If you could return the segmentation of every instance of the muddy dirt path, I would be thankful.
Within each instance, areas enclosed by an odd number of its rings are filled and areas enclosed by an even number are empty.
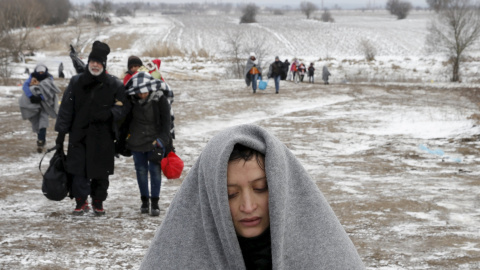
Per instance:
[[[0,269],[137,269],[149,243],[179,185],[207,142],[217,131],[234,124],[255,123],[268,129],[285,143],[301,161],[329,202],[356,246],[368,269],[480,269],[480,219],[479,132],[468,119],[479,110],[473,99],[475,89],[452,89],[427,87],[420,85],[381,86],[363,85],[316,85],[283,83],[280,95],[275,95],[271,87],[254,95],[239,81],[210,82],[202,81],[171,81],[176,97],[174,105],[177,130],[176,149],[185,162],[185,172],[180,180],[162,180],[161,203],[161,216],[157,218],[141,215],[139,211],[139,194],[132,160],[127,158],[117,159],[115,175],[111,177],[109,196],[105,204],[107,217],[97,218],[92,216],[74,217],[70,215],[75,203],[67,199],[60,202],[49,201],[40,193],[41,179],[37,169],[41,155],[35,153],[35,138],[27,121],[21,120],[17,105],[20,89],[12,89],[0,94],[0,159],[2,163],[0,193]],[[52,123],[48,133],[48,145],[52,147],[55,136]],[[441,156],[430,153],[430,149],[441,149],[445,154]]]

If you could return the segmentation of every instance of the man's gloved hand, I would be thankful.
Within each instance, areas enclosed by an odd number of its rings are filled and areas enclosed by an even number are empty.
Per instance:
[[[33,95],[30,97],[30,102],[33,103],[38,104],[42,101],[41,97]]]
[[[65,136],[67,134],[59,132],[55,141],[57,149],[58,150],[63,150],[63,147]]]
[[[105,109],[95,113],[94,114],[92,118],[92,122],[105,122],[109,120],[112,116],[112,113],[110,109]]]

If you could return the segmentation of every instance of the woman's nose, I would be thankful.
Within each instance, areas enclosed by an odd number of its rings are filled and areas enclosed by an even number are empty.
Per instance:
[[[240,208],[241,211],[246,213],[250,213],[254,211],[256,209],[257,205],[252,195],[247,193],[244,193],[242,197],[242,202]]]

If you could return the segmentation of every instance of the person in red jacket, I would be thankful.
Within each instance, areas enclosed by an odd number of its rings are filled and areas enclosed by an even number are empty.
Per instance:
[[[139,57],[133,55],[129,57],[128,60],[127,64],[128,70],[126,73],[126,75],[123,80],[123,83],[125,86],[130,79],[138,70],[142,65],[143,67],[143,63]]]

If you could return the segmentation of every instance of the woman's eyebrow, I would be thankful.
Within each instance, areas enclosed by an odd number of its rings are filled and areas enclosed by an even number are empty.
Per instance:
[[[264,176],[248,181],[250,183],[255,182],[260,180],[264,180],[265,179],[266,181],[266,176]],[[236,184],[227,184],[227,187],[235,187],[239,185]]]

